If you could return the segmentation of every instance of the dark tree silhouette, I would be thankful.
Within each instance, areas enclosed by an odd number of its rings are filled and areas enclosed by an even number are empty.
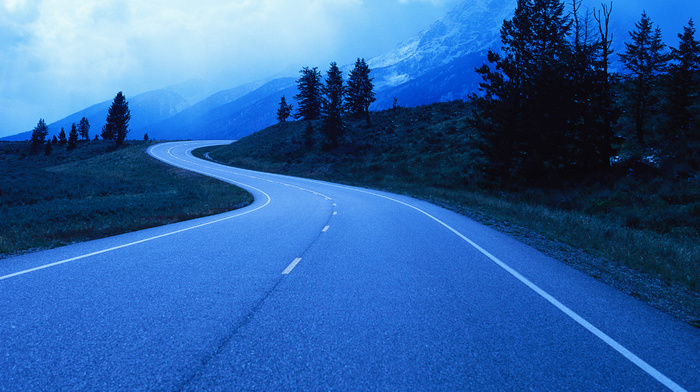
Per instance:
[[[321,75],[316,66],[313,68],[304,67],[300,72],[302,76],[297,80],[298,94],[294,97],[299,105],[294,118],[311,121],[320,119],[321,110],[321,93],[322,89],[321,80]]]
[[[107,121],[102,131],[102,138],[106,140],[114,140],[117,145],[121,145],[124,141],[129,131],[128,124],[131,117],[128,104],[121,90],[116,96],[108,111]]]
[[[87,118],[83,117],[80,121],[78,126],[78,130],[80,135],[82,139],[88,141],[89,139],[89,133],[90,125]]]
[[[73,123],[71,129],[70,133],[69,131],[67,150],[71,150],[76,149],[79,136],[79,134],[75,123]]]
[[[343,119],[344,113],[344,106],[345,88],[343,82],[342,73],[335,62],[332,62],[323,86],[322,115],[323,124],[322,129],[327,138],[329,143],[328,147],[333,148],[338,147],[338,138],[342,135],[344,128],[344,123]]]
[[[279,108],[276,115],[276,119],[281,123],[286,121],[289,117],[290,116],[293,109],[293,107],[291,104],[287,104],[285,96],[282,96],[280,102]]]
[[[630,74],[626,76],[629,88],[627,95],[630,103],[637,140],[641,146],[645,146],[644,130],[647,120],[657,107],[660,101],[658,97],[658,76],[665,71],[668,57],[665,51],[665,45],[662,41],[661,32],[658,27],[654,28],[650,19],[644,12],[640,21],[635,24],[636,30],[630,32],[632,43],[625,43],[626,50],[619,57]]]
[[[43,145],[45,139],[48,135],[49,130],[48,127],[43,119],[40,119],[36,127],[33,129],[31,138],[32,148],[35,149]]]
[[[694,23],[691,18],[682,34],[678,34],[679,40],[678,48],[671,48],[671,62],[668,67],[669,79],[667,98],[668,105],[665,111],[669,118],[669,136],[673,139],[681,139],[689,137],[700,141],[700,120],[698,116],[700,112],[700,43],[695,38],[695,30]]]
[[[358,118],[365,116],[368,124],[370,124],[369,106],[376,100],[374,90],[373,79],[369,77],[371,70],[363,59],[358,58],[353,69],[350,71],[347,86],[346,104],[349,115]]]
[[[64,129],[62,127],[59,133],[59,144],[61,145],[65,145],[67,142],[67,136]]]

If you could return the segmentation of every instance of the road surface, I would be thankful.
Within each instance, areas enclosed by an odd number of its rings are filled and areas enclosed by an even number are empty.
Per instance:
[[[110,390],[161,390],[165,391],[234,390],[426,390],[521,391],[700,390],[700,330],[676,320],[510,238],[455,213],[416,199],[370,190],[230,168],[193,158],[190,150],[216,142],[167,143],[151,147],[150,154],[166,162],[240,185],[256,196],[253,205],[229,213],[11,258],[0,261],[0,391]]]

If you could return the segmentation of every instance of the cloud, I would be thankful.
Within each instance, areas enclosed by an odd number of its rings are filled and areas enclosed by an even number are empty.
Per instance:
[[[50,122],[95,103],[110,99],[120,90],[128,96],[193,79],[210,79],[224,89],[252,80],[264,78],[288,69],[306,65],[324,67],[333,60],[341,64],[352,62],[357,57],[370,57],[392,49],[394,45],[416,33],[443,14],[447,8],[420,1],[403,4],[396,0],[197,0],[0,0],[0,56],[0,136],[31,129],[40,116]]]

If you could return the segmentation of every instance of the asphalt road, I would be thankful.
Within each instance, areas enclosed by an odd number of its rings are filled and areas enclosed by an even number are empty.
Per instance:
[[[514,240],[455,213],[415,199],[370,190],[230,168],[193,158],[188,152],[208,142],[182,142],[154,146],[149,152],[160,160],[238,184],[252,192],[256,201],[246,208],[219,215],[7,259],[0,261],[0,391],[121,390],[195,391],[200,390],[330,390],[615,391],[700,390],[700,330],[676,320]]]

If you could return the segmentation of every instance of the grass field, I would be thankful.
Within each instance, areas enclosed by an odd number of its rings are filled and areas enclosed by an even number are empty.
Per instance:
[[[312,133],[305,121],[279,124],[249,136],[231,145],[210,149],[211,158],[226,164],[252,169],[339,182],[402,193],[429,200],[463,211],[469,210],[492,219],[499,219],[531,229],[550,239],[560,241],[617,264],[657,276],[669,283],[677,283],[697,292],[700,288],[700,184],[696,181],[674,178],[618,167],[574,184],[563,184],[556,188],[495,188],[481,176],[483,162],[478,158],[466,119],[470,112],[468,103],[458,101],[411,108],[401,108],[373,113],[371,127],[362,120],[350,122],[339,148],[324,152],[323,139],[318,130],[320,123],[312,122]]]
[[[0,258],[26,251],[52,248],[76,242],[94,239],[219,213],[242,207],[252,202],[252,196],[240,188],[167,165],[152,158],[145,151],[152,143],[146,142],[128,141],[119,149],[110,141],[81,142],[75,150],[69,151],[63,146],[56,145],[50,155],[45,155],[43,150],[32,153],[28,142],[0,142],[0,242]]]

